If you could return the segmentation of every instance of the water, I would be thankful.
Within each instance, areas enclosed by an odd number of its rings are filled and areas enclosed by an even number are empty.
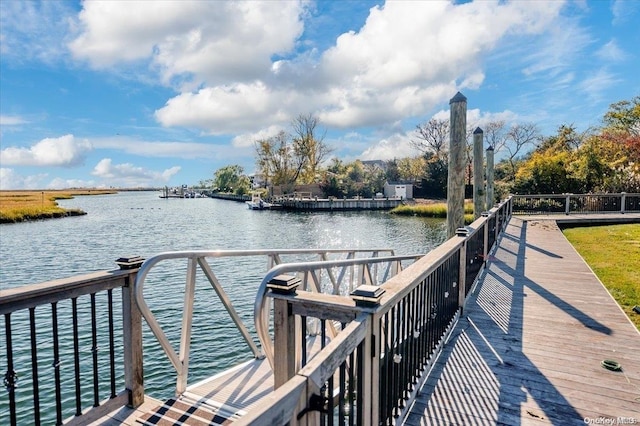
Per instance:
[[[95,271],[117,268],[114,262],[119,257],[137,255],[147,258],[160,252],[172,250],[338,248],[393,248],[397,254],[426,253],[443,241],[446,233],[443,221],[409,217],[397,217],[384,212],[295,213],[280,211],[251,211],[242,203],[213,199],[160,199],[156,192],[125,192],[113,195],[79,197],[58,202],[64,208],[79,208],[87,212],[86,216],[0,226],[0,290]],[[251,356],[249,350],[227,317],[206,280],[198,279],[189,384]],[[266,258],[246,260],[216,260],[210,262],[237,310],[252,332],[252,310],[255,291],[265,271]],[[176,307],[183,305],[181,289],[184,285],[184,262],[150,276],[146,298],[162,326],[174,331],[169,338],[176,347],[180,324],[176,317]],[[173,369],[146,326],[144,332],[144,351],[145,390],[150,395],[165,399],[172,395],[175,384]],[[50,323],[45,313],[43,318],[38,317],[39,351],[51,351]],[[49,374],[40,378],[41,393],[52,393],[50,365],[41,368]],[[0,401],[0,424],[8,423],[8,399],[5,392]],[[2,375],[6,371],[4,330],[0,342],[0,368]],[[27,317],[26,313],[11,318],[16,329],[27,328]],[[80,323],[90,320],[89,306],[80,304]],[[73,349],[63,336],[62,350],[71,357]],[[31,363],[18,358],[15,362],[17,366]],[[103,324],[105,312],[99,312],[99,324]],[[31,401],[20,401],[25,408],[31,407]],[[70,304],[60,303],[63,314]],[[20,386],[31,387],[26,378]],[[116,340],[121,342],[121,332],[117,331]],[[49,416],[42,423],[52,422],[54,418]],[[114,292],[118,305],[120,292]]]

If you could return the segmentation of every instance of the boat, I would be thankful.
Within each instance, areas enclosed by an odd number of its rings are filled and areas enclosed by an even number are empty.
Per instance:
[[[259,194],[256,193],[252,194],[251,200],[245,202],[250,210],[260,210],[269,209],[273,207],[273,204],[268,202],[264,201]]]

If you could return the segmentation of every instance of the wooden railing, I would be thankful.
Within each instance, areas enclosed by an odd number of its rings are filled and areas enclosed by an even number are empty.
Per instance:
[[[8,398],[0,399],[0,413],[7,413],[9,418],[1,418],[1,424],[87,424],[122,406],[136,407],[143,403],[144,393],[142,377],[142,335],[141,316],[135,304],[132,291],[137,270],[136,263],[127,265],[127,269],[100,272],[0,291],[0,313],[4,318],[4,333],[6,337],[6,358],[0,356]],[[17,401],[33,401],[27,406],[18,406]]]
[[[458,234],[415,262],[400,273],[379,286],[378,292],[367,286],[370,297],[362,297],[361,287],[348,297],[337,295],[320,295],[293,287],[285,289],[274,284],[266,296],[273,299],[275,366],[274,370],[276,391],[239,421],[240,425],[325,424],[392,425],[401,424],[411,402],[428,376],[429,371],[460,314],[473,284],[482,272],[482,265],[511,217],[512,207],[510,198],[468,226],[459,230]],[[332,340],[327,339],[329,332],[323,331],[320,340],[321,350],[308,360],[305,354],[308,343],[304,330],[310,318],[321,322],[324,331],[338,323],[342,329]],[[267,285],[278,272],[275,268],[264,277],[263,284]],[[285,265],[280,266],[291,273],[295,268]]]
[[[513,195],[513,214],[564,214],[568,215],[578,213],[582,214],[589,213],[617,213],[640,212],[640,193],[626,193],[608,194],[604,193],[602,194],[552,194],[530,195]]]

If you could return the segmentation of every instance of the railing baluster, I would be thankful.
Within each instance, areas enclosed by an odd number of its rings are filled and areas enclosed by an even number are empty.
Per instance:
[[[72,300],[72,318],[73,336],[74,358],[75,389],[76,411],[75,415],[79,417],[82,413],[81,392],[80,369],[80,355],[78,326],[77,303],[77,298],[73,297]]]
[[[92,343],[93,374],[94,407],[99,407],[99,385],[98,362],[97,328],[96,311],[96,304],[95,293],[91,293],[91,321]]]
[[[37,350],[36,332],[35,313],[35,307],[29,308],[30,324],[31,355],[32,361],[32,376],[34,400],[33,402],[34,406],[34,424],[40,424],[40,409],[39,392],[38,373]]]
[[[116,383],[115,360],[115,334],[114,323],[113,300],[113,290],[109,289],[107,294],[108,298],[108,311],[109,333],[109,343],[110,351],[109,355],[110,363],[110,370],[111,392],[110,398],[116,397]]]
[[[328,426],[334,426],[334,375],[332,374],[329,378],[327,382],[327,413],[326,418],[327,416],[327,422]]]
[[[61,425],[63,421],[62,411],[61,396],[60,364],[59,353],[58,323],[57,316],[57,302],[52,302],[52,323],[53,345],[53,361],[54,375],[56,415],[56,424]]]
[[[354,355],[352,352],[349,356],[349,363],[347,384],[348,388],[348,396],[347,400],[348,404],[348,413],[349,425],[352,426],[354,425],[355,405],[355,401],[356,395],[353,386],[356,381],[360,382],[359,377],[354,374],[356,366],[354,363]]]
[[[15,401],[15,389],[17,378],[16,372],[14,371],[13,360],[12,337],[10,312],[5,315],[5,333],[7,344],[7,371],[5,374],[3,383],[9,394],[10,412],[10,421],[12,426],[17,425]]]
[[[346,381],[346,360],[340,366],[339,370],[339,374],[340,388],[338,399],[338,421],[341,426],[345,426],[345,418],[347,411],[345,406],[346,402],[345,393],[350,391],[352,383]]]
[[[300,341],[301,349],[301,366],[304,367],[307,363],[307,342],[306,338],[307,334],[307,317],[302,315],[301,320],[301,343]]]

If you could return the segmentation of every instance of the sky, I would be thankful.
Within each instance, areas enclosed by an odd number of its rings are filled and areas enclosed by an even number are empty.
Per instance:
[[[610,104],[640,95],[640,2],[634,0],[562,1],[351,1],[146,1],[41,1],[1,0],[0,5],[0,189],[124,188],[193,185],[212,177],[217,169],[229,165],[240,165],[248,175],[256,171],[254,142],[291,129],[292,120],[301,115],[315,115],[325,142],[341,160],[384,160],[419,155],[411,145],[417,124],[449,116],[449,101],[459,91],[467,97],[467,124],[480,127],[489,120],[504,120],[508,123],[535,123],[544,135],[553,135],[560,125],[573,125],[580,131],[599,125]]]

